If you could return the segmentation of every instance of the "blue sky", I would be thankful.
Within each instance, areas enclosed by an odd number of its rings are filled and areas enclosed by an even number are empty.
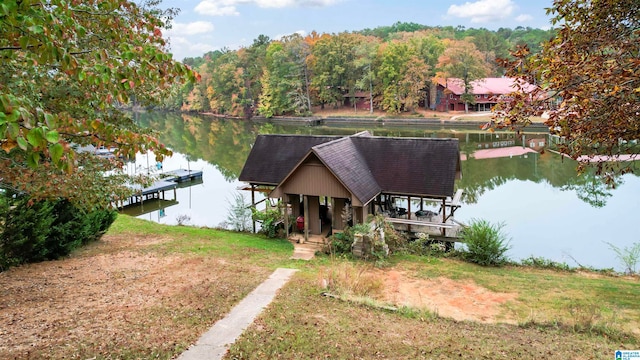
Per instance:
[[[514,28],[519,26],[548,29],[550,25],[545,8],[552,6],[552,0],[456,0],[444,1],[422,0],[207,0],[164,0],[160,7],[181,9],[180,14],[174,19],[173,28],[164,34],[170,39],[170,47],[175,59],[180,60],[186,57],[200,56],[209,51],[226,47],[233,50],[250,45],[259,35],[264,34],[273,39],[296,32],[305,35],[315,30],[319,33],[337,33],[391,25],[396,22],[412,22],[433,26],[463,26],[496,30],[501,27]]]

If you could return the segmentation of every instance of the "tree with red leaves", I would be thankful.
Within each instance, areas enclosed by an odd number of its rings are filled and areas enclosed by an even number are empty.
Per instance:
[[[532,93],[518,91],[498,106],[494,125],[498,127],[510,127],[518,129],[530,122],[530,116],[539,116],[545,112],[550,116],[546,123],[553,134],[560,136],[563,141],[559,146],[560,151],[580,161],[579,170],[583,170],[586,164],[595,164],[600,175],[610,182],[616,176],[633,170],[633,162],[605,161],[623,155],[637,153],[637,142],[640,138],[640,2],[631,0],[555,0],[553,6],[546,12],[553,15],[552,24],[559,27],[556,36],[544,44],[542,52],[532,55],[526,47],[518,48],[512,55],[512,59],[502,59],[502,64],[507,70],[507,75],[524,80],[522,84],[530,83],[539,85],[539,89]],[[549,108],[549,99],[555,99],[559,105]]]
[[[64,198],[88,208],[107,205],[112,194],[122,187],[123,178],[105,177],[104,172],[123,166],[119,159],[152,150],[160,157],[169,153],[152,133],[139,128],[118,110],[120,105],[133,103],[145,106],[166,97],[171,87],[178,82],[196,79],[197,75],[184,65],[173,60],[162,34],[162,29],[167,28],[174,14],[174,10],[160,11],[157,0],[149,0],[141,4],[124,0],[6,0],[0,4],[0,187],[13,193],[26,194],[34,199]],[[76,148],[89,144],[99,147],[115,148],[116,161],[109,161],[79,153]]]

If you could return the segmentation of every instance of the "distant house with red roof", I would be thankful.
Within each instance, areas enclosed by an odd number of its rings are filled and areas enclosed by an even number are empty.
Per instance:
[[[504,77],[499,78],[485,78],[471,82],[471,93],[475,98],[475,104],[469,106],[469,110],[474,111],[489,111],[502,97],[506,96],[516,90],[515,83],[515,79]],[[461,98],[464,93],[464,83],[461,79],[454,78],[436,79],[437,86],[436,95],[436,111],[465,111],[465,103]],[[524,88],[532,91],[535,87],[535,85],[527,84]]]

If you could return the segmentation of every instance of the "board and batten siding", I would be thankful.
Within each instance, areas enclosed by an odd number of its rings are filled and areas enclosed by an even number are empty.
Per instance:
[[[282,192],[288,194],[302,194],[316,196],[326,196],[336,198],[351,198],[351,194],[321,162],[306,162],[299,167],[281,187]]]

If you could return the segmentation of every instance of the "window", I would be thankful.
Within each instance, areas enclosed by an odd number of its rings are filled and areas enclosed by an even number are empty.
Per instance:
[[[454,95],[452,94],[451,93],[449,98],[451,99],[454,99]]]
[[[488,94],[484,94],[484,98],[487,99],[488,98]]]

